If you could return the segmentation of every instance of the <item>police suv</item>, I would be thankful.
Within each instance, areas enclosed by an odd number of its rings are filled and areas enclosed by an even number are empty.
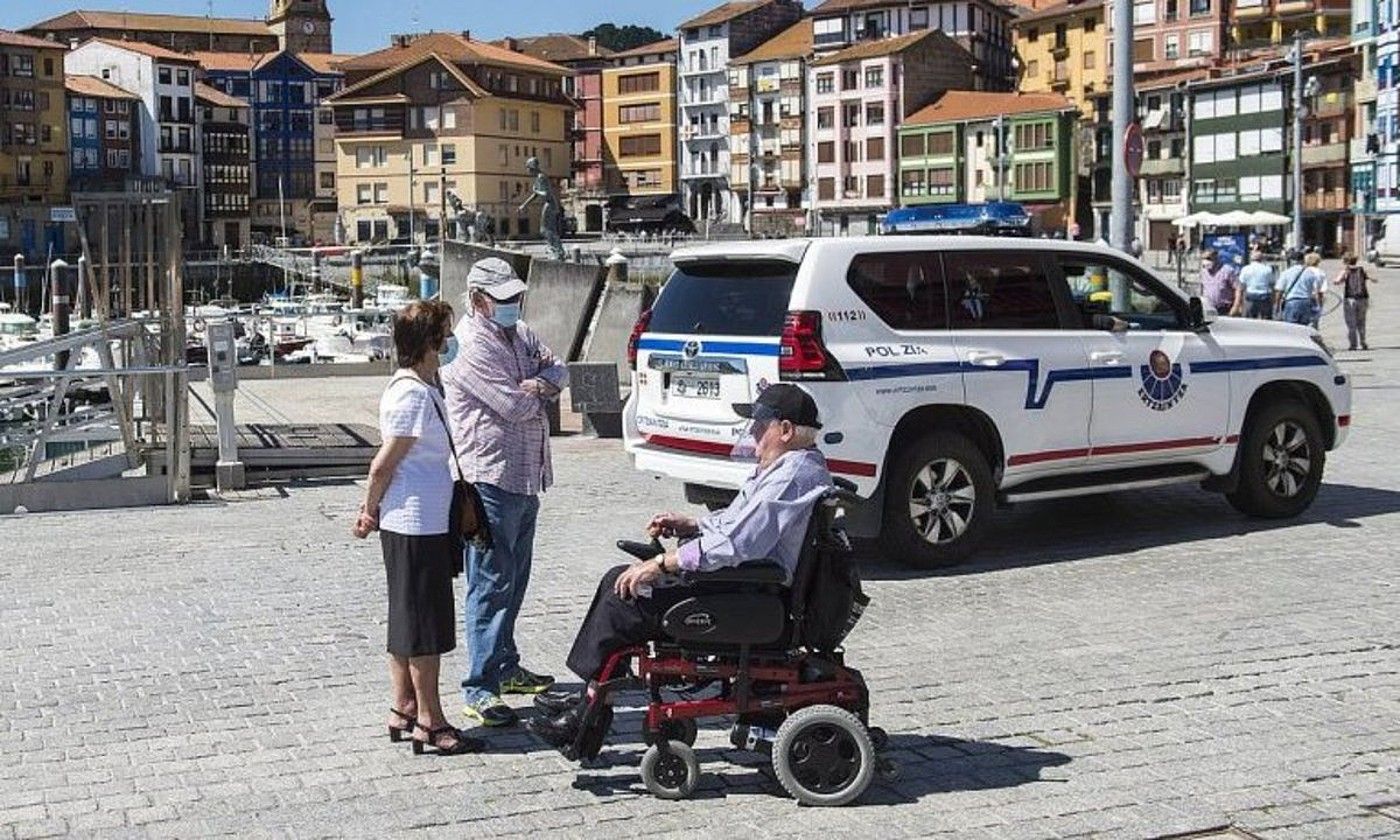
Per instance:
[[[1219,493],[1245,514],[1270,518],[1293,517],[1309,507],[1321,483],[1326,453],[1342,443],[1350,423],[1351,387],[1315,331],[1291,324],[1216,317],[1124,253],[1088,243],[980,237],[937,236],[754,241],[683,248],[672,254],[675,271],[634,329],[629,349],[634,384],[624,415],[625,445],[639,469],[681,478],[691,502],[723,503],[754,467],[734,454],[747,426],[731,409],[777,381],[799,382],[815,397],[823,423],[818,442],[833,473],[854,481],[867,502],[849,518],[856,536],[878,536],[887,555],[916,567],[945,566],[967,557],[985,534],[997,504],[1192,482]]]

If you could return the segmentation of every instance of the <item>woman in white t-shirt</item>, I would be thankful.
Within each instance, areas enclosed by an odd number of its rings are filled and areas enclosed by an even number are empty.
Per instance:
[[[394,315],[393,332],[399,367],[382,396],[380,406],[381,447],[370,466],[366,494],[353,529],[355,537],[364,538],[376,530],[380,532],[388,589],[387,646],[393,695],[388,731],[391,742],[409,737],[417,754],[427,745],[446,755],[480,751],[484,744],[446,723],[438,688],[440,655],[455,649],[455,618],[452,580],[460,554],[448,529],[453,489],[449,432],[438,379],[440,353],[450,353],[452,309],[442,301],[413,302]]]

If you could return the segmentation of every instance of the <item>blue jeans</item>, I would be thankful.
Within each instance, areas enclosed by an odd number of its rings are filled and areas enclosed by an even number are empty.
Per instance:
[[[1287,322],[1306,326],[1312,324],[1313,312],[1313,300],[1306,298],[1301,299],[1287,299],[1283,304],[1282,320]]]
[[[466,577],[463,617],[463,627],[469,655],[468,669],[461,683],[465,701],[470,704],[487,694],[498,694],[501,681],[519,668],[520,659],[514,637],[516,621],[523,602],[530,574],[539,501],[537,496],[511,493],[489,484],[479,483],[476,487],[482,499],[492,540],[492,549],[485,551],[470,547],[465,561]]]
[[[1245,297],[1243,312],[1244,318],[1257,319],[1273,319],[1273,302],[1272,297],[1263,297],[1257,298]]]

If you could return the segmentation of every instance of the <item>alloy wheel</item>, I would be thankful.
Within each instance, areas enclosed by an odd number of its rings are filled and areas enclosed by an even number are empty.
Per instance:
[[[927,541],[934,544],[942,544],[958,539],[967,529],[971,521],[976,501],[976,491],[970,473],[961,463],[952,459],[937,459],[927,464],[915,474],[910,490],[909,511],[915,530]]]

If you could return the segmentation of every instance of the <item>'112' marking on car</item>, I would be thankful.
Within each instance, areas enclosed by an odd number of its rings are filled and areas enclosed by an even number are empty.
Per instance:
[[[861,321],[866,320],[867,314],[866,310],[837,310],[833,311],[826,311],[824,315],[826,319],[833,322],[854,321]]]
[[[877,357],[923,356],[929,354],[928,349],[920,345],[912,344],[904,344],[900,345],[877,345],[863,347],[868,357]]]

